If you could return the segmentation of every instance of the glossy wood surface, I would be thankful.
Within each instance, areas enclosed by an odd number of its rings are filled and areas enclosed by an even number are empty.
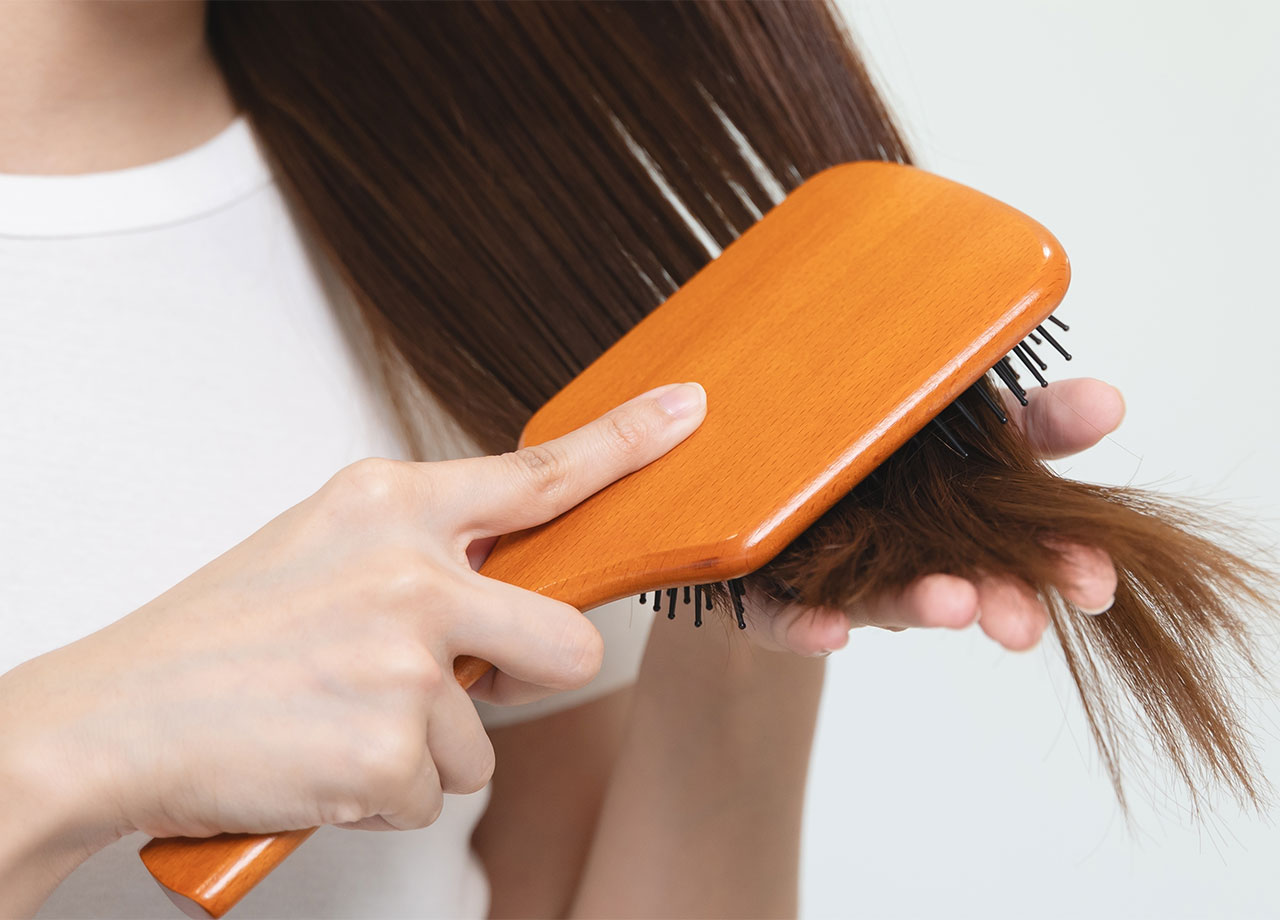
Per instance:
[[[140,858],[177,906],[188,916],[196,918],[221,917],[316,830],[312,828],[270,835],[226,834],[211,838],[165,838],[151,841],[140,850]]]
[[[588,607],[657,587],[710,582],[743,575],[765,564],[1047,317],[1064,295],[1070,274],[1062,247],[1042,226],[1010,207],[958,184],[906,166],[858,162],[832,168],[808,180],[544,406],[525,427],[524,442],[534,444],[564,434],[650,387],[683,380],[701,382],[708,394],[708,416],[699,430],[671,453],[539,528],[502,538],[486,565],[485,574],[558,598],[578,598]]]
[[[546,525],[500,539],[482,572],[586,609],[643,591],[741,576],[763,565],[1047,317],[1064,295],[1070,274],[1064,252],[1047,230],[1018,211],[973,190],[914,168],[882,163],[855,163],[835,167],[810,178],[544,406],[525,427],[524,443],[535,444],[565,433],[642,391],[670,382],[697,381],[708,391],[708,416],[700,429],[667,456],[620,481]],[[220,917],[311,832],[154,841],[142,849],[143,860],[162,885],[209,916]],[[456,661],[454,674],[467,687],[490,667],[475,658]]]

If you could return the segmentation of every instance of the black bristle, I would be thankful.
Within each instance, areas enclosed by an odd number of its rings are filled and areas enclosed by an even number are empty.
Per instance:
[[[745,615],[745,608],[742,597],[743,593],[743,587],[742,582],[738,579],[732,579],[727,582],[730,593],[739,630],[746,629]]]
[[[1016,395],[1021,390],[1002,358],[1002,361],[993,366],[992,370],[1006,387]]]
[[[1041,370],[1047,370],[1048,366],[1038,355],[1025,340],[1021,344],[1022,349],[1034,360]],[[1037,338],[1037,344],[1039,341]]]
[[[1062,331],[1069,331],[1070,327],[1054,315],[1049,315],[1048,320],[1058,326]]]
[[[1025,392],[1017,383],[1013,376],[1012,372],[1002,360],[993,367],[993,369],[997,375],[1023,406],[1028,405]]]
[[[667,615],[669,619],[675,619],[676,613],[676,600],[678,592],[678,588],[669,588],[667,592],[668,611]]]
[[[697,628],[702,626],[702,607],[703,591],[700,585],[693,591],[694,599],[694,626]]]
[[[1000,405],[989,393],[985,385],[979,385],[973,387],[980,397],[993,412],[997,417],[1001,424],[1006,424],[1008,420],[1006,415],[1003,409]]]
[[[952,404],[965,420],[976,430],[980,432],[983,430],[977,419],[963,402],[963,399],[958,399]]]
[[[1009,357],[1006,355],[1001,362],[1011,379],[1017,384],[1017,388],[1024,397],[1027,392],[1020,384],[1021,376],[1014,367]]]
[[[703,587],[706,597],[706,608],[709,612],[714,609],[714,597],[711,585],[704,585]]]
[[[639,599],[639,603],[642,605],[646,603],[647,593],[648,592],[640,593]]]
[[[1048,387],[1048,381],[1043,376],[1031,360],[1024,352],[1021,345],[1014,347],[1013,352],[1022,362],[1042,387]]]
[[[1072,357],[1053,336],[1044,329],[1043,325],[1037,327],[1037,330],[1044,339],[1063,356],[1064,359],[1069,361]]]
[[[691,602],[691,591],[690,586],[685,585],[683,589],[683,603],[688,606]]]
[[[1033,332],[1028,334],[1028,337],[1037,345],[1042,344],[1042,340]]]
[[[945,442],[955,452],[962,458],[967,459],[969,455],[961,443],[939,415],[933,419],[931,423],[934,427],[942,436]]]
[[[654,596],[653,611],[656,613],[661,611],[661,590],[654,590]]]

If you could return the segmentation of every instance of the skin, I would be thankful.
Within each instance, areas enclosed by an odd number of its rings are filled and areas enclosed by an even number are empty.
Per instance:
[[[203,3],[69,2],[62,0],[8,0],[0,6],[0,61],[5,61],[4,80],[0,81],[0,173],[69,174],[120,169],[178,154],[216,135],[233,117],[236,110],[203,37]]]
[[[636,685],[564,713],[484,734],[463,693],[447,679],[452,655],[467,652],[498,662],[501,671],[473,688],[473,695],[507,704],[583,683],[599,661],[599,636],[570,608],[474,574],[493,535],[546,519],[687,437],[704,409],[673,419],[650,394],[562,445],[562,455],[535,452],[443,464],[359,464],[169,592],[106,629],[0,677],[0,914],[30,914],[77,864],[124,832],[203,834],[228,830],[277,830],[329,822],[367,829],[419,826],[435,818],[442,792],[479,788],[498,761],[491,804],[472,841],[490,875],[494,916],[793,916],[803,791],[826,654],[847,644],[854,627],[980,629],[1009,650],[1032,648],[1048,624],[1040,602],[1016,584],[927,573],[904,591],[846,611],[749,607],[749,630],[687,629],[687,618],[655,624]],[[201,36],[202,9],[197,3],[0,3],[0,53],[7,75],[0,92],[0,171],[36,173],[87,173],[150,162],[197,145],[227,126],[235,111]],[[1056,382],[1009,413],[1046,458],[1083,450],[1119,425],[1124,405],[1117,391],[1097,380]],[[1117,580],[1110,559],[1094,549],[1070,547],[1058,587],[1082,609],[1103,610],[1112,600]],[[311,701],[279,710],[245,676],[272,673],[276,696]],[[200,692],[212,682],[235,689],[219,702]],[[231,735],[244,738],[239,746],[207,759]],[[297,654],[297,636],[306,634],[309,654]],[[156,681],[173,690],[157,700]],[[277,659],[263,648],[291,648]],[[137,753],[165,749],[164,760]]]

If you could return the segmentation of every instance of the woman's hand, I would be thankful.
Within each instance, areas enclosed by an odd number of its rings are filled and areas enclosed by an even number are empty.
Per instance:
[[[511,702],[585,684],[600,667],[602,640],[588,620],[566,604],[480,576],[468,561],[473,543],[549,520],[608,484],[666,453],[701,424],[706,398],[698,386],[679,385],[652,391],[559,440],[501,456],[428,464],[367,459],[343,470],[316,493],[151,603],[83,640],[29,662],[0,678],[0,801],[36,805],[35,809],[0,807],[5,834],[30,817],[90,851],[134,829],[158,836],[277,831],[332,823],[364,828],[413,828],[432,823],[442,806],[442,792],[475,792],[489,780],[494,756],[473,704],[451,675],[455,656],[475,654],[502,671],[484,690],[488,697]],[[0,883],[7,875],[0,845]]]
[[[975,583],[953,575],[926,573],[899,594],[877,598],[851,612],[790,606],[774,611],[753,610],[748,597],[748,626],[753,642],[767,648],[815,656],[845,646],[851,627],[874,626],[896,630],[914,627],[964,628],[977,620],[985,634],[1011,651],[1034,648],[1048,624],[1048,613],[1029,587],[1012,579],[986,579]],[[1086,378],[1060,381],[1028,395],[1029,404],[1025,409],[1011,399],[1006,400],[1010,421],[1021,426],[1036,452],[1044,459],[1060,458],[1094,445],[1119,425],[1125,412],[1121,393],[1101,381]],[[1074,546],[1067,548],[1057,585],[1064,597],[1086,612],[1104,612],[1113,602],[1118,578],[1110,557],[1092,547]]]

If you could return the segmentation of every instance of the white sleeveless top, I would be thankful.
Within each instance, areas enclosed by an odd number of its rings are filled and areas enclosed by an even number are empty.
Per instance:
[[[241,118],[212,140],[180,156],[133,169],[79,176],[0,176],[0,672],[98,629],[150,600],[319,487],[338,468],[364,456],[407,456],[388,413],[342,335],[326,292],[246,122]],[[449,796],[441,820],[420,832],[366,833],[324,828],[241,904],[236,917],[484,917],[488,886],[468,840],[489,796],[486,790],[471,796]],[[136,834],[95,855],[59,887],[41,917],[174,917],[176,912],[135,855],[144,840]],[[638,606],[619,601],[591,614],[607,639],[604,671],[588,688],[528,706],[505,710],[479,705],[488,725],[531,718],[604,694],[634,679],[650,620]]]

